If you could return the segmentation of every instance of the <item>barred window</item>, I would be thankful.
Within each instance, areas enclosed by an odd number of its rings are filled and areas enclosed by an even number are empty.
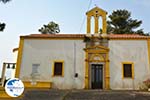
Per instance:
[[[63,62],[54,62],[54,70],[53,75],[56,76],[63,76]]]
[[[38,69],[40,65],[41,64],[32,64],[32,74],[38,73]]]
[[[133,68],[132,64],[123,64],[123,77],[126,78],[132,78],[133,77],[132,66]]]

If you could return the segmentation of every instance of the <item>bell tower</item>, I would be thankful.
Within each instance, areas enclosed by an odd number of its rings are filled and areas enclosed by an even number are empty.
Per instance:
[[[98,7],[96,7],[92,9],[86,13],[87,17],[87,36],[91,36],[91,18],[94,17],[95,24],[94,27],[94,36],[100,36],[100,34],[99,29],[100,31],[99,24],[99,19],[101,16],[102,20],[102,36],[106,35],[104,36],[108,35],[106,34],[106,30],[107,26],[106,19],[107,12]]]
[[[91,88],[92,89],[96,88],[105,89],[110,89],[110,81],[109,64],[109,49],[108,45],[109,37],[107,35],[107,27],[106,18],[107,12],[97,7],[95,7],[86,13],[87,17],[87,32],[85,38],[85,45],[86,45],[84,49],[86,57],[85,58],[85,88],[87,89]],[[94,34],[90,34],[93,33],[91,30],[91,18],[93,18],[94,16],[94,29]],[[99,23],[99,19],[101,18],[102,20],[102,31],[100,35],[99,29],[100,31]],[[98,78],[99,76],[101,80],[96,80],[96,75],[98,75]],[[99,67],[100,70],[100,65],[102,66],[101,69],[101,71],[97,69],[95,69]],[[101,73],[101,74],[99,73],[100,71]]]

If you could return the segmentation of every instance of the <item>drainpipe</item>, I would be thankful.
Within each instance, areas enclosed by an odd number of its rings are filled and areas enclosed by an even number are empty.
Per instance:
[[[74,51],[73,49],[74,53],[73,51],[74,55],[73,53],[74,61],[74,86],[72,87],[76,88],[76,79],[78,76],[78,74],[76,72],[76,43],[74,41]]]
[[[74,41],[74,75],[76,72],[76,43]]]

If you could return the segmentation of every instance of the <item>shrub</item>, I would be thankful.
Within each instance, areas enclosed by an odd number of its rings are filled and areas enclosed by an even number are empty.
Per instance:
[[[148,87],[146,88],[150,88],[150,78],[146,79],[148,80],[143,81],[143,83]]]

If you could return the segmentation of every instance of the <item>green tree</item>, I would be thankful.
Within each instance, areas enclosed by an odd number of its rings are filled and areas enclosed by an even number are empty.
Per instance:
[[[12,0],[0,0],[0,2],[6,3]]]
[[[130,12],[126,10],[115,10],[117,11],[113,11],[111,15],[109,15],[109,19],[111,20],[107,21],[108,26],[107,24],[107,33],[122,34],[136,34],[134,33],[139,34],[144,34],[143,29],[136,29],[139,28],[142,23],[141,19],[139,22],[137,19],[132,19],[131,16],[131,12]]]
[[[0,23],[0,31],[3,31],[6,25],[4,24],[6,23]]]
[[[0,31],[3,31],[5,28],[6,24],[4,23],[0,23]],[[0,2],[5,3],[9,2],[10,1],[12,0],[0,0]]]
[[[42,25],[44,26],[40,28],[39,31],[40,32],[43,34],[52,34],[59,33],[60,32],[59,25],[52,21],[50,22],[46,25]]]

